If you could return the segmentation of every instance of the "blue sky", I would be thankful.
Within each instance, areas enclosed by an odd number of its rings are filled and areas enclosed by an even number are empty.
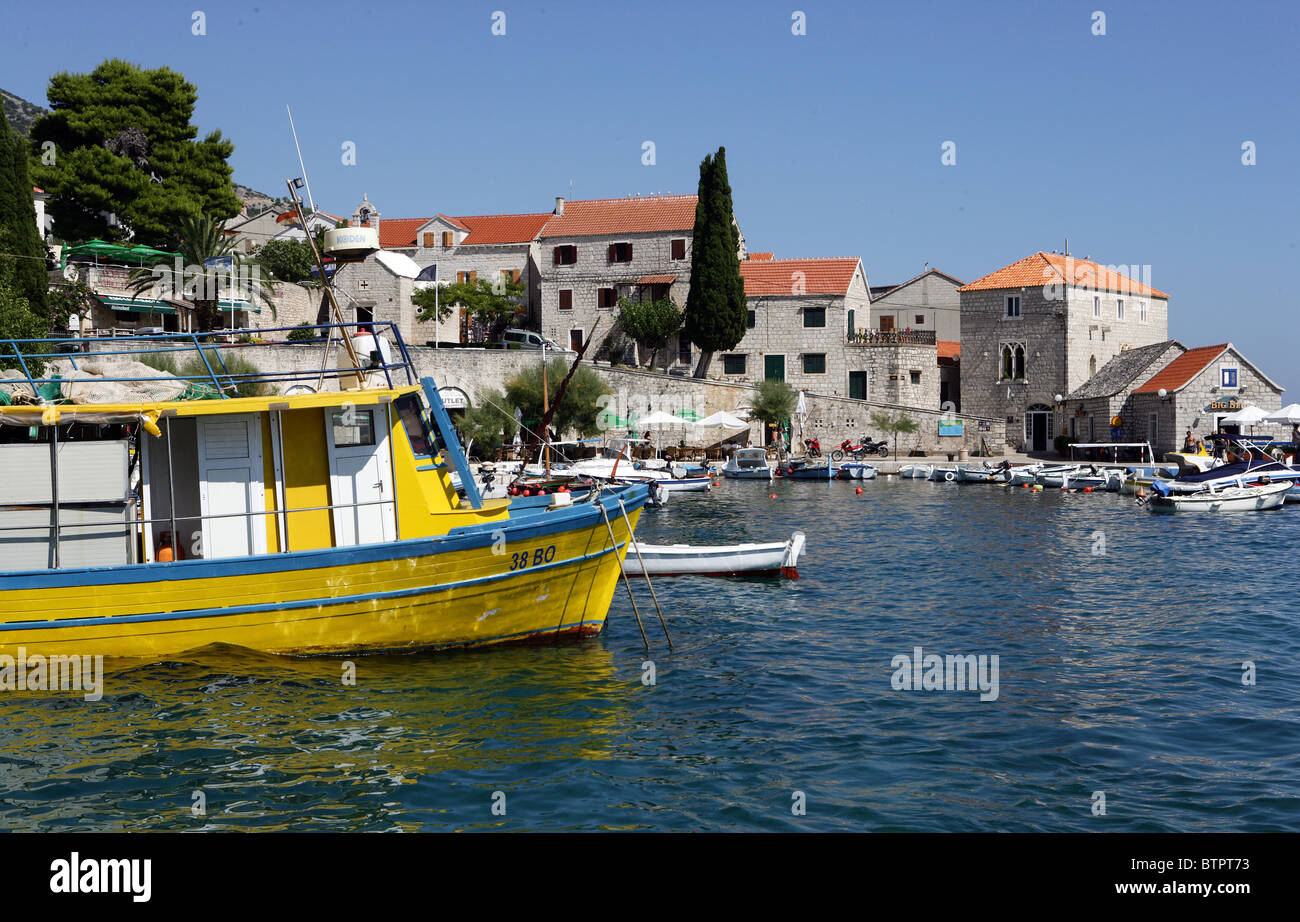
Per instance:
[[[1231,340],[1288,391],[1283,400],[1300,400],[1300,299],[1290,281],[1300,258],[1300,120],[1300,4],[1292,2],[1111,2],[635,3],[287,3],[189,0],[185,3],[60,3],[57,10],[28,3],[7,10],[1,87],[43,105],[47,77],[60,70],[87,71],[108,56],[182,71],[201,93],[195,122],[233,138],[236,180],[274,195],[299,171],[284,109],[292,104],[316,203],[347,215],[365,192],[386,217],[551,210],[555,195],[577,198],[694,191],[701,157],[725,144],[737,215],[751,249],[787,256],[861,256],[873,285],[906,280],[928,263],[968,281],[1035,251],[1063,248],[1103,263],[1151,265],[1151,284],[1171,294],[1170,334],[1192,346]],[[792,11],[806,13],[806,35],[792,35]],[[206,36],[192,35],[193,10],[206,14]],[[939,162],[944,141],[956,143],[956,165]],[[1092,35],[1094,10],[1106,13],[1106,35]],[[341,144],[356,144],[356,165],[343,165]],[[1241,164],[1245,141],[1255,142],[1256,165]],[[505,36],[491,35],[496,10],[505,12]],[[655,165],[641,163],[646,140],[655,143]]]

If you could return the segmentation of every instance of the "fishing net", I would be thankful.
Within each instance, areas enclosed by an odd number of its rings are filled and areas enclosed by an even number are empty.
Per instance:
[[[76,370],[68,368],[61,386],[62,396],[74,403],[81,404],[164,402],[182,399],[190,387],[189,382],[135,361],[82,362]],[[127,378],[132,380],[105,380]]]

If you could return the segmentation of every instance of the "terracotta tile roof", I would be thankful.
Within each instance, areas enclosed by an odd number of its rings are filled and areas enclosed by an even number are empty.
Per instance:
[[[798,293],[795,288],[802,286],[802,293],[842,295],[846,293],[860,262],[859,258],[809,258],[811,259],[751,260],[741,261],[739,265],[747,296],[787,296]],[[802,277],[795,275],[802,272]]]
[[[1133,393],[1154,393],[1163,388],[1171,392],[1179,390],[1189,383],[1224,352],[1231,344],[1225,343],[1216,345],[1191,349],[1176,358],[1142,385],[1134,390]]]
[[[1055,280],[1062,280],[1077,287],[1162,298],[1169,298],[1167,294],[1104,267],[1092,261],[1059,254],[1051,254],[1040,251],[961,287],[958,291],[990,290],[1011,288],[1040,287]]]
[[[664,274],[662,275],[651,275],[640,277],[635,284],[641,285],[658,284],[671,284],[679,277],[675,274]]]
[[[379,225],[380,247],[384,249],[401,248],[411,248],[416,246],[416,234],[419,228],[432,219],[430,216],[422,218],[413,218],[381,219]]]
[[[774,252],[750,252],[748,255],[748,259],[758,261],[768,261],[772,260],[774,256]]]
[[[959,360],[961,353],[961,345],[960,341],[952,341],[936,340],[938,360],[951,359]]]
[[[464,216],[447,219],[469,230],[468,236],[462,240],[460,245],[470,246],[475,245],[526,243],[535,239],[552,216],[549,212],[538,214],[522,214],[475,216]]]
[[[458,228],[467,231],[470,229],[464,224],[460,222],[464,219],[461,219],[453,217],[440,213],[435,217],[440,218]]]
[[[566,201],[563,215],[552,215],[541,234],[543,238],[693,230],[697,196],[691,195],[647,196],[611,199]]]
[[[1114,396],[1138,382],[1145,380],[1155,368],[1154,364],[1168,348],[1175,347],[1185,351],[1185,347],[1175,339],[1143,346],[1125,349],[1101,366],[1094,375],[1066,396],[1065,400],[1083,400]]]

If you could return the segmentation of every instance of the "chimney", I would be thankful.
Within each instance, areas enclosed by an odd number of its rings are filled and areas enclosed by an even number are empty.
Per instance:
[[[555,197],[555,204],[554,215],[563,215],[564,211],[565,199],[562,197]]]

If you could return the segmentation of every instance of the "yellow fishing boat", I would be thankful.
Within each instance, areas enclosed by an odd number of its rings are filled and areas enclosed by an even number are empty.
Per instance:
[[[55,341],[0,343],[18,369],[0,380],[0,457],[0,655],[162,657],[221,642],[279,654],[326,654],[477,646],[564,635],[591,635],[602,629],[633,529],[647,497],[644,485],[597,491],[581,502],[564,495],[524,502],[482,499],[433,379],[419,379],[396,327],[375,321],[353,338],[357,325],[324,324],[317,328],[328,349],[344,349],[356,364],[327,373],[231,374],[225,363],[232,346],[191,333],[124,347],[123,340],[101,340],[93,355],[72,351]],[[153,352],[201,357],[207,373],[185,380],[140,367]]]

